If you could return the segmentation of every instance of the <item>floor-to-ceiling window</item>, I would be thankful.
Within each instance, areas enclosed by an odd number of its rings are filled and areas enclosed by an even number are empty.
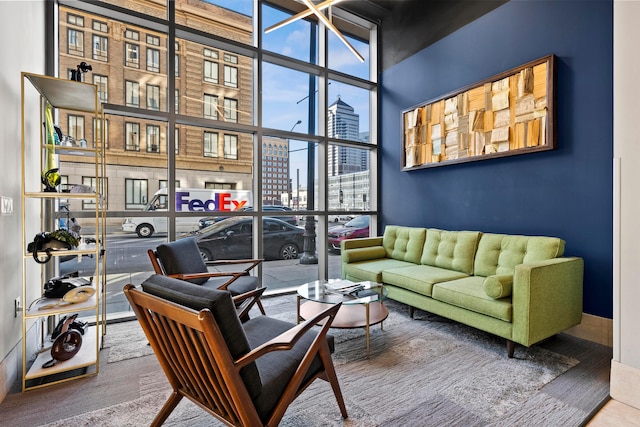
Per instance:
[[[128,311],[128,305],[120,293],[125,282],[139,283],[153,271],[145,251],[167,241],[207,233],[209,228],[235,227],[222,245],[228,256],[266,258],[258,272],[269,291],[284,290],[314,279],[340,277],[340,258],[334,242],[350,236],[349,218],[362,218],[375,231],[377,204],[377,83],[376,26],[334,7],[324,11],[345,39],[341,39],[311,15],[277,28],[273,26],[307,9],[295,0],[260,1],[256,0],[111,0],[99,2],[58,1],[58,73],[64,79],[76,72],[81,61],[91,65],[91,70],[80,73],[83,81],[97,84],[105,113],[104,122],[88,124],[81,116],[59,117],[63,133],[93,141],[96,132],[105,130],[106,178],[100,182],[107,206],[107,304],[109,315]],[[83,165],[76,160],[60,158],[61,168],[69,183],[81,182]],[[91,275],[91,264],[84,259],[61,263],[61,272],[77,271]],[[201,251],[205,257],[216,258],[220,247],[202,244]],[[74,213],[82,225],[84,208],[88,219],[90,206],[79,206]],[[186,203],[197,198],[212,197],[202,203]],[[240,197],[250,200],[242,205],[231,203]],[[348,42],[362,59],[349,50]],[[218,199],[213,192],[226,194]]]

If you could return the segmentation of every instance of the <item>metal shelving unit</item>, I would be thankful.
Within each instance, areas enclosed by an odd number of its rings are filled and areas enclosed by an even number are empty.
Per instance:
[[[104,148],[102,135],[94,135],[94,140],[86,146],[48,144],[46,133],[43,126],[38,137],[32,135],[26,123],[39,116],[41,124],[45,122],[45,107],[48,102],[54,110],[88,113],[92,116],[95,124],[103,118],[96,85],[22,72],[21,76],[22,104],[22,240],[23,249],[22,276],[22,300],[25,307],[22,311],[22,328],[23,358],[22,387],[23,391],[97,374],[99,370],[99,355],[105,330],[105,292],[106,288],[105,253],[106,235],[105,222],[106,218],[99,187],[85,193],[65,192],[45,192],[39,178],[49,156],[56,155],[55,161],[59,166],[59,156],[69,159],[76,157],[93,164],[97,187],[105,175]],[[33,255],[28,250],[28,244],[39,231],[53,231],[60,212],[61,203],[68,205],[90,203],[95,213],[95,230],[88,236],[84,234],[80,245],[72,250],[53,251],[51,260],[35,269]],[[45,282],[55,276],[59,269],[59,263],[62,256],[91,256],[95,261],[95,270],[90,281],[97,292],[86,301],[73,304],[60,303],[59,299],[43,298]],[[82,344],[77,354],[65,361],[57,361],[52,367],[42,367],[52,357],[47,347],[52,345],[51,334],[52,327],[60,316],[74,314],[88,321],[91,326],[82,334]],[[26,92],[35,90],[40,98],[39,107],[25,106]],[[40,214],[40,224],[28,224],[27,215],[32,219],[34,210]],[[32,338],[26,335],[30,332],[36,334],[37,350],[33,353]]]

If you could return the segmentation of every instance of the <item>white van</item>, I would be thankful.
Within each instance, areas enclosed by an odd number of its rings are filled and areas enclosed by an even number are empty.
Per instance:
[[[203,212],[203,216],[208,216],[210,212],[228,212],[242,209],[252,204],[252,192],[247,190],[199,189],[187,188],[177,188],[175,196],[176,212]],[[140,237],[150,237],[157,232],[167,232],[167,217],[128,217],[123,220],[122,228],[123,232],[135,232]],[[167,188],[163,188],[157,191],[142,211],[166,211],[168,206]],[[199,228],[199,217],[176,217],[176,232],[183,233],[194,231]]]

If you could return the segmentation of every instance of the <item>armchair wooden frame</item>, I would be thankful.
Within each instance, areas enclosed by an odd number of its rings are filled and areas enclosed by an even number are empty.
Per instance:
[[[210,261],[204,262],[208,266],[239,265],[247,265],[241,271],[231,272],[219,272],[193,273],[167,274],[163,267],[156,251],[149,248],[147,252],[155,273],[187,281],[193,279],[207,279],[215,277],[230,277],[227,281],[217,288],[221,290],[227,290],[228,286],[232,284],[238,277],[250,275],[250,270],[254,268],[264,261],[263,259],[222,260]],[[265,310],[259,298],[256,302],[261,314],[265,315]]]
[[[331,356],[326,336],[330,326],[340,306],[336,304],[311,319],[292,328],[249,352],[234,361],[212,312],[207,309],[198,312],[138,290],[133,285],[127,284],[124,291],[172,387],[173,391],[151,425],[161,426],[184,396],[227,425],[234,426],[278,426],[290,403],[316,379],[320,378],[329,382],[337,401],[342,417],[347,419],[347,413]],[[260,417],[240,374],[240,370],[268,353],[291,350],[303,335],[326,318],[324,323],[265,422]],[[323,368],[305,381],[305,377],[316,356],[320,358]]]

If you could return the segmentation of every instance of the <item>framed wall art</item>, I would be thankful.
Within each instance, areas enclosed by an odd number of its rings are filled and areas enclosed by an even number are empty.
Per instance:
[[[412,170],[556,149],[555,120],[555,65],[554,56],[550,55],[520,66],[443,96],[402,111],[403,149],[402,170]]]

